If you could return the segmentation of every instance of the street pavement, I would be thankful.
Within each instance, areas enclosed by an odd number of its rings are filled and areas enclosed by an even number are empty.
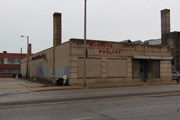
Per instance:
[[[34,81],[25,79],[9,78],[0,78],[0,93],[3,92],[28,92],[43,91],[56,90],[60,90],[75,89],[79,89],[83,87],[80,86],[56,86],[44,87],[44,84],[39,82]]]
[[[94,88],[92,89],[72,88],[72,86],[43,87],[43,84],[19,79],[9,79],[9,81],[2,82],[6,79],[0,79],[1,84],[0,89],[0,120],[180,120],[180,84],[158,85],[139,86],[127,87],[101,88],[100,89]],[[6,84],[10,82],[12,84]]]
[[[83,88],[80,86],[58,86],[44,87],[43,83],[35,82],[27,80],[22,79],[8,78],[1,78],[0,81],[0,94],[1,100],[0,98],[0,103],[20,102],[39,101],[48,101],[50,97],[55,99],[51,99],[56,101],[63,100],[67,100],[71,98],[71,100],[75,100],[79,98],[87,99],[92,98],[90,99],[103,98],[117,96],[118,93],[118,97],[129,95],[135,95],[148,94],[157,93],[155,94],[166,92],[166,93],[173,92],[179,92],[180,90],[180,84],[176,84],[174,83],[167,85],[158,85],[140,86],[122,87],[102,88]]]

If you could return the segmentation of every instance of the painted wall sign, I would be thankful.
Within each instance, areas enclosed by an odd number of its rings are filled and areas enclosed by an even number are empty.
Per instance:
[[[120,54],[120,51],[116,50],[99,50],[99,53],[102,54],[116,54],[116,55]]]
[[[112,44],[106,43],[90,43],[90,47],[94,47],[107,48],[112,48]],[[114,55],[112,54],[116,55],[120,55],[121,52],[118,50],[104,50],[100,49],[99,52],[99,54],[111,54]]]
[[[32,60],[35,60],[43,58],[43,59],[47,60],[46,54],[41,53],[43,54],[39,55],[38,55],[34,57],[32,57]]]

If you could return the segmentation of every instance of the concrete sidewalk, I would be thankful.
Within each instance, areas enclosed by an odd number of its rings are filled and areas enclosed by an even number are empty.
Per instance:
[[[29,92],[44,91],[61,90],[65,90],[78,89],[82,89],[82,86],[56,86],[44,87],[44,84],[42,83],[32,81],[24,79],[8,78],[0,78],[0,93],[9,92]],[[158,85],[162,85],[157,83],[155,84],[141,83],[137,83],[135,84],[113,84],[109,85],[109,89],[111,87],[122,87],[139,86],[145,86]],[[88,88],[108,88],[106,87],[107,85],[105,84],[99,84],[95,85],[90,85],[86,87]],[[176,81],[171,82],[173,83],[167,83],[167,85],[172,84],[176,84]]]

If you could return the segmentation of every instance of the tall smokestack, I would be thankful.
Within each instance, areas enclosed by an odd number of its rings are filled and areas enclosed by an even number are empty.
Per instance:
[[[167,45],[168,43],[168,38],[166,37],[168,37],[167,33],[170,33],[170,10],[168,9],[163,9],[165,10],[161,10],[161,38],[162,44]]]
[[[61,43],[61,37],[62,39],[61,30],[61,13],[54,13],[53,16],[53,45],[56,46],[60,45]]]

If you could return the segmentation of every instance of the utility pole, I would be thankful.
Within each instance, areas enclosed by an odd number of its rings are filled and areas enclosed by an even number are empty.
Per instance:
[[[86,10],[87,0],[85,0],[84,9],[84,71],[82,85],[84,87],[86,87],[86,66],[87,62],[86,55],[87,57],[86,53],[87,54],[86,50],[87,52],[86,43]]]
[[[20,35],[22,36],[20,37],[26,37],[27,39],[27,61],[26,74],[26,78],[28,78],[28,64],[29,52],[29,36]]]
[[[27,61],[26,74],[26,78],[28,78],[28,64],[29,52],[29,36],[27,36]]]
[[[20,62],[20,67],[21,67],[21,63],[22,57],[22,46],[20,51],[21,55]],[[20,69],[20,74],[21,72],[21,68]]]

